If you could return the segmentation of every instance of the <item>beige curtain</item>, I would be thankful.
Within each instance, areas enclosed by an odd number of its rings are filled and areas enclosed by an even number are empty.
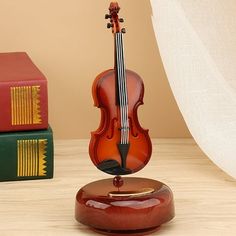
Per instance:
[[[219,0],[151,0],[153,12],[153,24],[157,41],[167,76],[176,100],[190,131],[198,144],[211,160],[226,172],[236,178],[236,0],[229,0],[225,1]]]

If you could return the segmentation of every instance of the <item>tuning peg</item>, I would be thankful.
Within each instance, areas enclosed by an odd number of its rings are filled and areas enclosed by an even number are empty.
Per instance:
[[[111,18],[111,15],[107,14],[105,14],[105,19],[107,19]]]
[[[122,28],[121,31],[122,33],[126,33],[126,29],[124,28]]]
[[[107,23],[107,28],[109,28],[113,27],[113,23]]]
[[[123,20],[125,19],[121,18],[120,17],[119,22],[123,23],[125,21]]]

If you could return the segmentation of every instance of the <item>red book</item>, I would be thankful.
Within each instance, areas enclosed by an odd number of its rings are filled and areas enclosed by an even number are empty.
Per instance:
[[[13,131],[27,130],[48,129],[48,107],[47,84],[46,78],[34,64],[25,52],[18,52],[14,53],[0,53],[0,132]]]

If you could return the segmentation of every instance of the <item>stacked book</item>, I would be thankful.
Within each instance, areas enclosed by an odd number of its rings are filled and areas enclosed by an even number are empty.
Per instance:
[[[48,124],[48,107],[47,84],[47,79],[34,64],[26,53],[22,52],[16,53],[0,53],[0,181],[38,179],[49,178],[53,178],[53,139],[52,130]]]

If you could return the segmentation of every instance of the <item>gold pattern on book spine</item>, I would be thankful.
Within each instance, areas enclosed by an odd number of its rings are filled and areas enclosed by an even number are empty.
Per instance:
[[[36,124],[40,124],[42,123],[40,107],[40,86],[22,86],[18,87],[12,87],[10,88],[11,92],[11,119],[12,125],[25,125]]]
[[[37,176],[46,176],[47,172],[46,170],[47,164],[46,160],[47,148],[47,143],[48,143],[47,139],[29,139],[25,140],[17,140],[17,175],[18,177]]]

